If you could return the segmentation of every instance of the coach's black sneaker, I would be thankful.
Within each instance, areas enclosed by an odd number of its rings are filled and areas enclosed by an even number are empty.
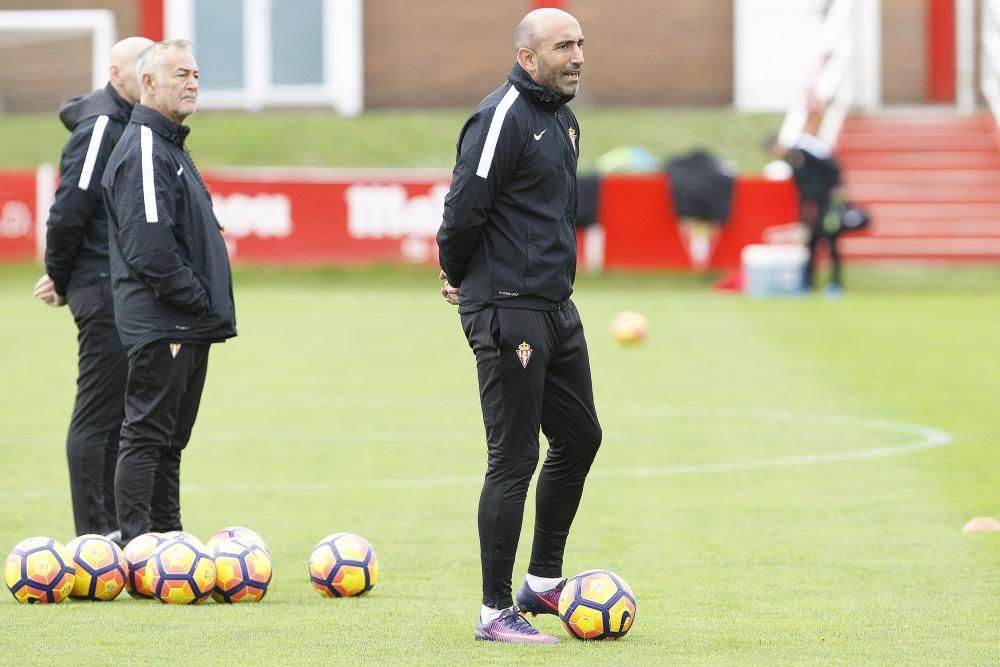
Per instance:
[[[539,614],[558,614],[558,603],[560,595],[566,583],[565,578],[555,587],[543,592],[534,592],[525,580],[515,595],[515,601],[522,614],[531,613],[533,617]]]
[[[521,615],[517,605],[503,610],[498,618],[488,622],[477,621],[475,636],[476,640],[516,643],[550,644],[559,642],[559,638],[539,632],[531,626]]]

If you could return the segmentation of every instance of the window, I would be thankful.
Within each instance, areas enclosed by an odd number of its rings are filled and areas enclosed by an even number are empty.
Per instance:
[[[196,47],[196,55],[201,72],[200,85],[203,90],[214,90],[239,89],[244,86],[243,63],[244,40],[243,29],[243,0],[194,0],[194,36],[193,41]]]
[[[362,0],[297,0],[293,3],[270,0],[164,0],[165,38],[187,38],[193,41],[201,75],[200,105],[207,108],[233,108],[256,109],[266,106],[331,106],[344,115],[354,115],[361,112],[363,93]]]
[[[295,4],[294,11],[288,11],[289,6],[285,2],[280,10],[277,3],[271,3],[271,61],[272,81],[274,85],[323,85],[323,0],[298,0]]]

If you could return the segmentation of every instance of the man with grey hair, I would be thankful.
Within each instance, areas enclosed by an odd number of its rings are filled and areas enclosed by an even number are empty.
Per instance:
[[[237,335],[229,258],[209,193],[184,144],[191,129],[182,122],[196,110],[199,71],[189,41],[173,40],[154,44],[141,54],[137,67],[142,97],[131,114],[131,121],[109,161],[102,184],[109,212],[110,265],[117,329],[128,354],[128,376],[115,487],[117,516],[124,542],[150,530],[162,532],[182,529],[179,493],[181,453],[189,441],[205,383],[210,345]]]
[[[562,575],[564,549],[589,470],[600,446],[602,433],[595,409],[588,352],[580,316],[571,298],[576,267],[576,172],[581,128],[567,104],[578,91],[583,63],[583,34],[577,19],[559,9],[545,8],[528,13],[514,33],[515,60],[504,83],[482,101],[461,131],[454,174],[438,235],[443,300],[458,307],[461,324],[476,360],[488,458],[478,514],[483,595],[475,636],[479,640],[524,643],[552,643],[558,640],[531,627],[522,614],[555,614],[565,580]],[[527,575],[516,596],[512,596],[512,575],[527,491],[539,460],[539,429],[548,439],[548,451],[537,482],[534,536]]]
[[[135,72],[138,55],[153,42],[143,37],[129,37],[113,45],[109,57],[109,80],[106,86],[85,96],[72,98],[63,104],[58,115],[71,134],[61,153],[59,185],[47,221],[45,273],[36,283],[33,295],[54,308],[68,304],[78,331],[78,371],[76,397],[66,442],[75,531],[77,535],[96,533],[118,538],[114,498],[114,480],[120,431],[123,418],[123,399],[127,367],[126,355],[115,328],[108,255],[107,216],[100,184],[109,156],[122,135],[140,95]]]

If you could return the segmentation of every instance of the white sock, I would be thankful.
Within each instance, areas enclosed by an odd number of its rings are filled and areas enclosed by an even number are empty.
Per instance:
[[[494,620],[500,616],[502,612],[502,610],[497,609],[483,605],[481,611],[480,619],[483,624],[488,623]]]
[[[560,584],[563,580],[563,577],[548,578],[540,577],[530,574],[526,574],[526,582],[531,590],[535,592],[544,592],[554,588]]]

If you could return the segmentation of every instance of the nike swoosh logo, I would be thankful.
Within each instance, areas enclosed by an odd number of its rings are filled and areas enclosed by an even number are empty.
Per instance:
[[[543,135],[544,135],[547,130],[547,127],[546,129],[542,131],[543,132],[537,134],[533,134],[534,140],[539,141]]]

